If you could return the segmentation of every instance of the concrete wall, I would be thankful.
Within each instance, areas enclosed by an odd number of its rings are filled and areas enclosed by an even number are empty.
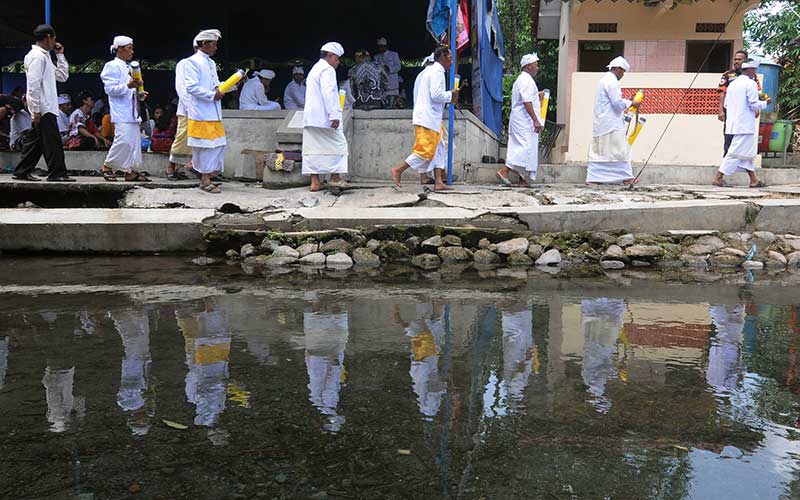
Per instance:
[[[223,110],[223,118],[228,144],[225,155],[225,169],[226,175],[233,176],[237,169],[243,166],[245,158],[241,153],[243,149],[272,150],[276,147],[276,132],[290,112],[285,110],[269,111]]]

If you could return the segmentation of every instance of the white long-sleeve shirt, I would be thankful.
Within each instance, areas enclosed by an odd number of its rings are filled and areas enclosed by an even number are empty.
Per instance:
[[[56,82],[66,82],[68,78],[68,62],[63,54],[57,54],[57,65],[53,64],[48,51],[34,44],[24,60],[27,84],[26,95],[28,108],[31,114],[37,113],[44,114],[49,113],[58,116],[59,112]]]
[[[239,99],[239,108],[242,110],[281,110],[280,105],[276,102],[270,101],[266,95],[264,87],[259,77],[255,77],[246,81],[242,88]]]
[[[178,98],[178,104],[176,112],[176,116],[187,116],[187,107],[191,101],[191,96],[186,92],[185,75],[185,68],[188,58],[179,61],[175,67],[175,88]]]
[[[305,83],[298,84],[296,81],[292,80],[287,86],[284,93],[284,105],[286,110],[301,110],[305,108],[306,91],[306,87]]]
[[[415,89],[413,116],[413,124],[438,132],[441,128],[444,106],[452,101],[452,92],[446,90],[445,81],[445,69],[439,62],[435,62],[420,74],[415,84]]]
[[[729,84],[725,98],[725,106],[727,114],[725,134],[754,134],[758,131],[755,119],[755,112],[764,109],[767,105],[767,101],[760,101],[757,83],[746,75],[740,75]]]
[[[104,85],[104,90],[109,97],[110,113],[112,123],[138,123],[142,121],[139,115],[137,96],[137,90],[127,86],[131,79],[129,63],[119,58],[115,59],[106,63],[100,75]]]
[[[622,91],[620,83],[616,76],[612,72],[607,72],[598,83],[596,92],[594,112],[593,133],[595,138],[616,130],[625,130],[626,126],[623,116],[624,111],[631,105],[631,101],[622,98]]]
[[[306,84],[306,101],[304,111],[304,127],[330,128],[332,120],[342,120],[342,111],[340,103],[335,69],[324,59],[320,59],[312,68],[307,77]]]
[[[222,121],[221,101],[214,100],[215,90],[220,83],[215,62],[208,55],[201,51],[197,51],[194,55],[188,58],[184,70],[184,79],[187,93],[191,96],[191,104],[187,104],[187,118],[196,121]]]

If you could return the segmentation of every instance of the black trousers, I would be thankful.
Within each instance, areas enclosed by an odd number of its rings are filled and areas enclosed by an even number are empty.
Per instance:
[[[23,146],[21,159],[13,172],[14,176],[21,177],[30,175],[43,155],[48,168],[49,178],[67,176],[63,146],[55,114],[48,113],[41,116],[41,121],[23,134]]]
[[[723,156],[726,156],[733,139],[733,134],[726,134],[725,131],[726,129],[727,115],[726,111],[723,111],[725,118],[723,122],[724,147]]]

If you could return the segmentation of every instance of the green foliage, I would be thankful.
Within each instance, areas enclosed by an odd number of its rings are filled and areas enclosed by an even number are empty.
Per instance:
[[[784,68],[777,98],[778,110],[783,117],[790,119],[800,119],[800,9],[794,1],[784,0],[762,0],[758,9],[750,12],[745,18],[745,34],[751,48],[755,48],[775,58]]]

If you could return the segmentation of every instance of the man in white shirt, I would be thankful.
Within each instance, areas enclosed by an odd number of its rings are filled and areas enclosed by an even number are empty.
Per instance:
[[[509,119],[508,144],[508,151],[506,161],[506,165],[495,174],[504,185],[511,185],[508,177],[511,168],[519,174],[519,187],[528,187],[528,180],[534,181],[538,165],[538,155],[539,135],[543,129],[544,125],[541,115],[540,93],[534,79],[539,67],[537,54],[526,54],[521,61],[522,71],[513,85],[512,94],[512,108]]]
[[[48,168],[48,181],[74,182],[67,174],[64,158],[63,143],[58,129],[57,118],[59,112],[56,85],[56,81],[66,82],[68,78],[68,64],[64,54],[64,47],[56,41],[56,33],[51,26],[45,24],[37,26],[33,33],[35,44],[25,58],[24,63],[26,74],[27,88],[26,95],[33,126],[33,131],[24,135],[23,142],[22,156],[14,171],[13,176],[16,180],[39,181],[31,173],[43,154]],[[56,54],[56,65],[52,61],[49,53],[52,49]]]
[[[143,82],[132,77],[129,64],[134,54],[133,39],[126,36],[116,36],[110,49],[115,58],[105,64],[100,76],[109,99],[111,120],[114,125],[114,139],[101,170],[104,179],[108,181],[116,181],[115,170],[126,170],[124,178],[126,182],[150,182],[149,178],[136,171],[143,163],[141,147],[139,100],[146,98],[147,94],[138,97],[137,88]]]
[[[175,88],[178,98],[176,114],[177,118],[176,134],[170,150],[169,162],[167,168],[167,180],[182,180],[189,179],[185,172],[180,171],[179,166],[190,166],[191,162],[192,149],[188,144],[188,129],[187,106],[189,106],[191,101],[191,96],[186,92],[185,71],[185,67],[189,58],[181,59],[176,65],[175,70]],[[197,51],[197,42],[193,40],[193,52]]]
[[[320,191],[323,186],[319,175],[331,174],[331,179],[328,184],[335,187],[348,187],[347,183],[342,180],[341,175],[347,173],[348,163],[348,145],[342,129],[343,110],[340,101],[335,69],[340,65],[340,58],[344,53],[344,49],[339,43],[331,42],[322,46],[319,60],[308,74],[307,82],[306,101],[304,111],[302,173],[311,176],[310,191]]]
[[[411,155],[407,157],[405,161],[391,170],[392,178],[396,186],[400,187],[402,173],[409,168],[416,170],[421,176],[421,181],[424,183],[442,138],[442,117],[445,104],[458,101],[459,90],[455,89],[447,92],[445,81],[446,68],[452,64],[452,53],[448,47],[440,46],[435,50],[434,55],[435,62],[421,73],[415,85],[413,120],[415,131],[415,144]],[[443,179],[444,166],[443,162],[434,162],[433,168],[435,180],[434,189],[439,191],[453,189],[446,185]]]
[[[58,127],[62,138],[62,143],[65,142],[69,135],[69,124],[70,114],[73,108],[71,97],[67,94],[62,94],[58,96],[59,114],[57,118]]]
[[[217,52],[221,31],[214,29],[202,30],[195,38],[197,52],[187,60],[184,70],[184,80],[190,100],[187,105],[188,121],[188,144],[192,149],[192,161],[194,170],[201,174],[200,189],[208,193],[217,194],[221,193],[221,189],[212,182],[212,178],[224,170],[224,154],[227,142],[222,120],[221,100],[225,94],[218,88],[220,83],[215,62],[211,58]]]
[[[273,70],[263,69],[254,73],[253,77],[246,81],[242,88],[239,99],[239,106],[240,110],[264,110],[269,111],[281,109],[279,103],[268,100],[267,93],[269,92],[271,81],[276,77]]]
[[[625,111],[632,105],[631,100],[623,99],[620,81],[630,68],[629,64],[623,57],[616,57],[608,66],[609,70],[598,83],[595,100],[593,130],[593,137],[588,156],[587,184],[598,184],[602,183],[615,184],[632,182],[634,177],[630,160],[630,147],[626,135],[626,126],[623,116]]]
[[[731,175],[737,172],[746,172],[750,179],[749,188],[762,187],[766,185],[763,181],[759,181],[755,174],[754,160],[757,153],[756,135],[758,126],[756,120],[760,112],[769,104],[769,98],[764,101],[759,100],[758,84],[756,82],[756,73],[759,63],[750,59],[742,64],[741,69],[742,73],[729,84],[725,96],[726,121],[725,126],[725,133],[733,136],[730,146],[714,179],[712,184],[719,187],[726,186],[723,179],[723,175]]]
[[[284,93],[284,105],[286,110],[300,110],[304,109],[305,105],[306,86],[304,81],[305,77],[304,70],[302,66],[293,67],[292,74],[293,79],[287,86]]]
[[[384,96],[389,109],[400,107],[399,96],[399,91],[400,79],[399,72],[401,69],[401,61],[397,52],[388,50],[388,41],[384,38],[379,38],[376,44],[378,49],[373,59],[377,63],[384,67],[388,77],[388,86]]]

